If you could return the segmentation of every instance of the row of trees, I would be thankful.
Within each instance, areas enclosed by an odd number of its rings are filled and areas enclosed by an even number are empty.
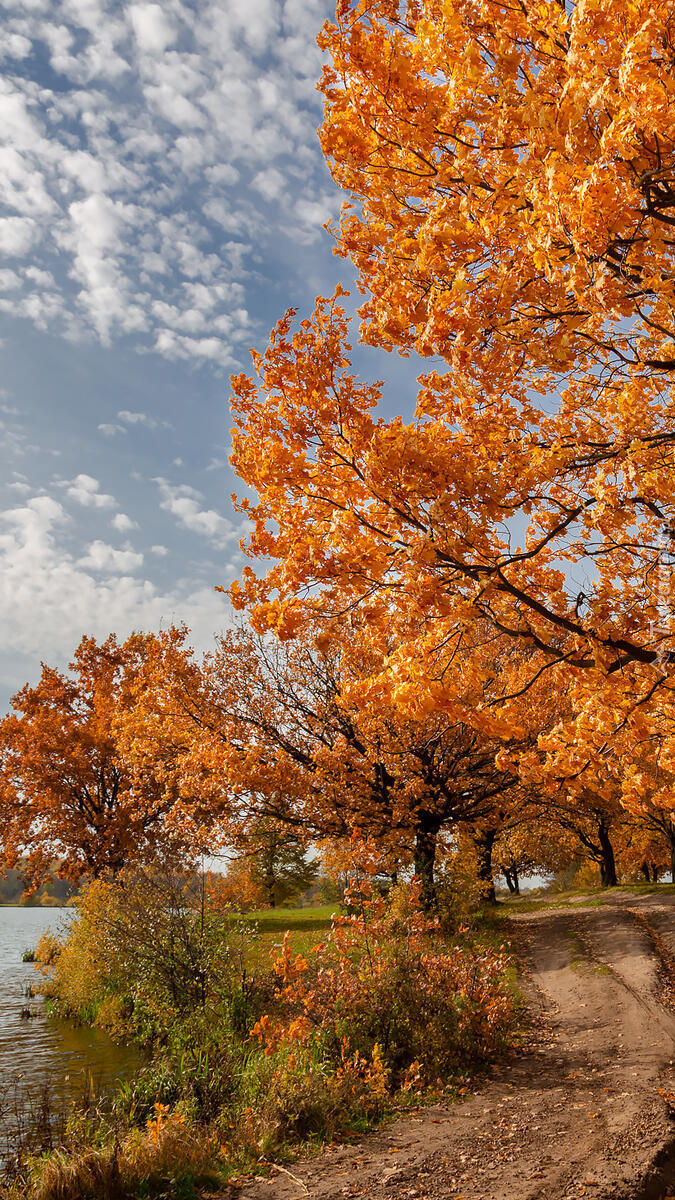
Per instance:
[[[384,874],[416,873],[427,905],[432,906],[443,883],[494,900],[494,879],[500,871],[513,892],[524,874],[559,872],[586,859],[598,867],[603,884],[616,884],[619,878],[658,877],[673,866],[675,827],[667,798],[655,787],[651,801],[630,812],[622,786],[628,761],[616,753],[575,778],[553,779],[551,764],[568,709],[542,679],[511,699],[506,722],[501,703],[493,716],[475,718],[496,674],[512,670],[520,651],[487,628],[483,645],[447,645],[448,670],[463,660],[466,691],[453,712],[420,701],[416,713],[400,712],[394,686],[383,692],[384,664],[375,660],[371,627],[351,615],[284,643],[243,626],[220,637],[214,651],[200,658],[190,649],[186,628],[104,642],[83,638],[68,674],[44,667],[40,681],[15,695],[12,712],[0,723],[0,839],[6,868],[20,868],[37,887],[58,859],[63,877],[99,876],[168,852],[189,860],[200,854],[226,853],[240,902],[254,896],[273,905],[314,882],[319,855],[335,877],[347,870],[356,845],[367,846]],[[486,664],[477,696],[472,668],[479,654]]]
[[[338,289],[305,319],[286,313],[248,376],[233,378],[233,466],[250,492],[239,504],[251,523],[248,566],[228,594],[250,621],[201,662],[189,653],[182,630],[80,647],[70,679],[46,669],[40,686],[20,693],[2,731],[3,843],[8,864],[28,853],[35,880],[54,854],[91,872],[110,869],[166,838],[192,849],[219,839],[243,847],[263,821],[319,847],[367,837],[393,870],[413,866],[432,904],[439,859],[465,852],[488,895],[496,861],[515,873],[585,854],[615,883],[617,856],[651,875],[675,855],[675,806],[673,537],[675,529],[675,239],[675,28],[669,0],[489,3],[480,0],[341,0],[319,39],[325,53],[323,151],[336,183],[350,196],[333,236],[358,273],[362,341],[432,360],[419,380],[416,414],[409,423],[376,414],[384,385],[357,380],[350,362],[349,322]],[[54,754],[41,756],[34,739],[45,689],[61,697],[47,721]],[[72,729],[59,715],[66,705],[91,739],[71,767]],[[94,780],[85,761],[106,745]]]

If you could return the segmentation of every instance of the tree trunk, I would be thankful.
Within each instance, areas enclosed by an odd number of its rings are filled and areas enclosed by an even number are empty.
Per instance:
[[[658,883],[659,873],[658,867],[654,864],[652,864],[652,870],[651,883]]]
[[[474,836],[474,843],[478,858],[478,879],[481,886],[481,897],[484,903],[491,905],[497,904],[496,897],[492,861],[492,854],[494,843],[496,839],[496,830],[488,830]]]
[[[675,884],[675,826],[671,821],[669,829],[668,836],[670,851],[670,861],[671,881]]]
[[[508,889],[511,894],[515,894],[517,890],[517,886],[511,869],[504,867],[503,872],[507,885]]]
[[[607,887],[611,887],[618,886],[618,880],[614,853],[608,830],[604,820],[601,819],[598,823],[598,835],[602,852],[602,861],[600,865],[602,886]]]
[[[267,896],[269,907],[273,909],[276,907],[276,879],[274,867],[274,863],[269,859],[265,867],[264,885]]]
[[[640,870],[646,882],[649,883],[650,881],[650,877],[649,864],[645,861],[640,865]]]
[[[514,888],[515,894],[520,895],[520,891],[518,869],[515,863],[512,868],[512,875],[514,883]]]
[[[437,904],[437,899],[434,872],[437,844],[437,828],[423,821],[416,834],[414,866],[415,874],[420,883],[421,889],[421,901],[425,911],[433,910]]]

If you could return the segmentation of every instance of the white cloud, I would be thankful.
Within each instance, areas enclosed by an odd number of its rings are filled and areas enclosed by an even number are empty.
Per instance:
[[[0,254],[6,255],[10,257],[18,257],[24,255],[34,244],[39,238],[39,231],[35,223],[31,218],[25,217],[12,216],[0,218]]]
[[[228,607],[211,586],[195,586],[191,578],[179,579],[171,590],[162,592],[148,580],[125,572],[139,569],[135,557],[124,565],[118,555],[132,553],[112,549],[99,542],[92,543],[86,556],[74,557],[65,540],[72,525],[62,505],[48,496],[37,496],[15,508],[0,512],[0,652],[4,661],[2,683],[14,690],[30,675],[35,676],[39,659],[58,665],[67,662],[84,632],[103,639],[113,630],[122,638],[135,629],[157,629],[172,622],[186,621],[193,629],[193,639],[199,646],[209,645],[212,635],[228,624]]]
[[[30,53],[32,48],[32,44],[30,40],[17,33],[9,33],[5,32],[0,46],[0,57],[4,58],[23,59],[27,57]]]
[[[286,182],[283,174],[275,168],[269,168],[258,173],[252,180],[252,186],[269,202],[276,200],[282,195]]]
[[[173,428],[167,421],[161,421],[142,412],[136,412],[125,410],[120,410],[117,415],[119,419],[129,425],[142,425],[149,429],[153,430],[160,427],[167,428]]]
[[[165,49],[175,41],[176,37],[175,29],[167,19],[161,6],[155,3],[134,4],[128,9],[130,19],[140,50],[154,54],[162,54]]]
[[[30,113],[26,97],[15,89],[12,82],[3,80],[2,87],[0,91],[0,120],[5,138],[11,145],[22,149],[39,139],[39,129]]]
[[[165,557],[169,554],[167,547],[159,544],[155,544],[150,547],[150,552],[154,555],[161,558]]]
[[[1,514],[0,537],[0,558],[8,549],[13,550],[19,545],[21,550],[21,560],[27,568],[39,561],[39,545],[45,532],[68,522],[67,513],[58,502],[47,496],[37,496],[26,502],[24,506],[6,511]]]
[[[0,269],[0,290],[3,291],[14,290],[21,286],[21,277],[15,272],[8,269]]]
[[[110,523],[112,527],[122,534],[134,529],[138,528],[138,522],[132,519],[127,514],[121,513],[117,513],[112,519]]]
[[[77,566],[91,568],[96,572],[123,574],[137,570],[143,563],[143,554],[128,549],[119,550],[99,540],[95,540],[88,545],[86,554],[78,560]]]
[[[128,281],[118,262],[120,250],[125,238],[125,227],[133,220],[133,213],[127,205],[99,193],[72,203],[69,208],[70,230],[62,236],[62,244],[73,253],[72,277],[80,285],[79,298],[102,342],[108,344],[114,331],[122,333],[141,330],[147,325],[143,309],[132,298]]]
[[[208,472],[215,470],[224,469],[229,467],[229,464],[227,456],[219,457],[221,456],[212,456],[209,461],[205,469]]]
[[[113,496],[100,492],[100,484],[96,479],[86,474],[78,474],[73,481],[63,482],[59,485],[65,487],[67,496],[82,506],[94,508],[106,508],[113,507],[116,503]]]
[[[160,494],[160,507],[173,515],[183,527],[212,541],[215,545],[222,546],[235,537],[235,531],[231,522],[214,510],[202,508],[200,502],[205,498],[199,491],[186,485],[173,485],[163,478],[159,477],[154,480],[158,486]]]
[[[252,272],[261,256],[288,269],[289,253],[278,248],[280,228],[305,245],[319,235],[319,224],[328,214],[324,168],[315,132],[321,109],[315,86],[321,64],[314,38],[333,0],[160,0],[123,4],[112,0],[4,0],[2,58],[21,61],[21,71],[0,76],[0,254],[10,261],[0,281],[0,309],[72,339],[93,335],[105,344],[128,336],[138,348],[220,369],[234,366],[251,341],[246,299]],[[47,87],[40,63],[45,57],[59,78],[58,88]],[[279,220],[272,227],[264,214],[268,203],[276,205]]]
[[[105,437],[112,437],[118,434],[126,434],[127,430],[124,426],[114,423],[100,423],[97,428]]]
[[[189,361],[193,359],[208,361],[219,364],[228,369],[234,369],[237,363],[231,343],[221,338],[215,337],[208,337],[200,338],[181,335],[170,329],[162,329],[156,337],[154,348],[169,359]]]

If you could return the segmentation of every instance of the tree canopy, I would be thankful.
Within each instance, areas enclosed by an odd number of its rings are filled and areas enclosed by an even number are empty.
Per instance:
[[[0,839],[5,867],[19,867],[23,875],[37,887],[57,863],[60,876],[72,879],[120,870],[128,860],[140,861],[152,855],[158,846],[180,848],[182,853],[193,853],[200,836],[177,791],[164,756],[158,756],[138,769],[120,751],[117,727],[123,715],[135,706],[137,676],[148,655],[154,635],[135,634],[121,644],[113,634],[103,644],[85,636],[78,646],[68,674],[44,665],[39,683],[26,686],[13,697],[12,710],[0,723]]]

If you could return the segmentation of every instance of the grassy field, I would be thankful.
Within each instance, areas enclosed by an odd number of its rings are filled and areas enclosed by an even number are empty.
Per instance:
[[[250,951],[247,957],[253,961],[266,964],[271,954],[281,948],[286,933],[290,933],[290,941],[295,953],[303,953],[324,939],[330,929],[332,917],[340,911],[340,904],[334,903],[313,908],[297,909],[268,909],[247,913],[242,916],[242,922],[256,926],[257,935],[251,943]]]
[[[245,914],[247,920],[255,921],[261,934],[265,933],[284,933],[288,931],[298,931],[322,929],[330,928],[332,916],[339,912],[341,906],[337,903],[309,908],[289,908],[265,909]]]

